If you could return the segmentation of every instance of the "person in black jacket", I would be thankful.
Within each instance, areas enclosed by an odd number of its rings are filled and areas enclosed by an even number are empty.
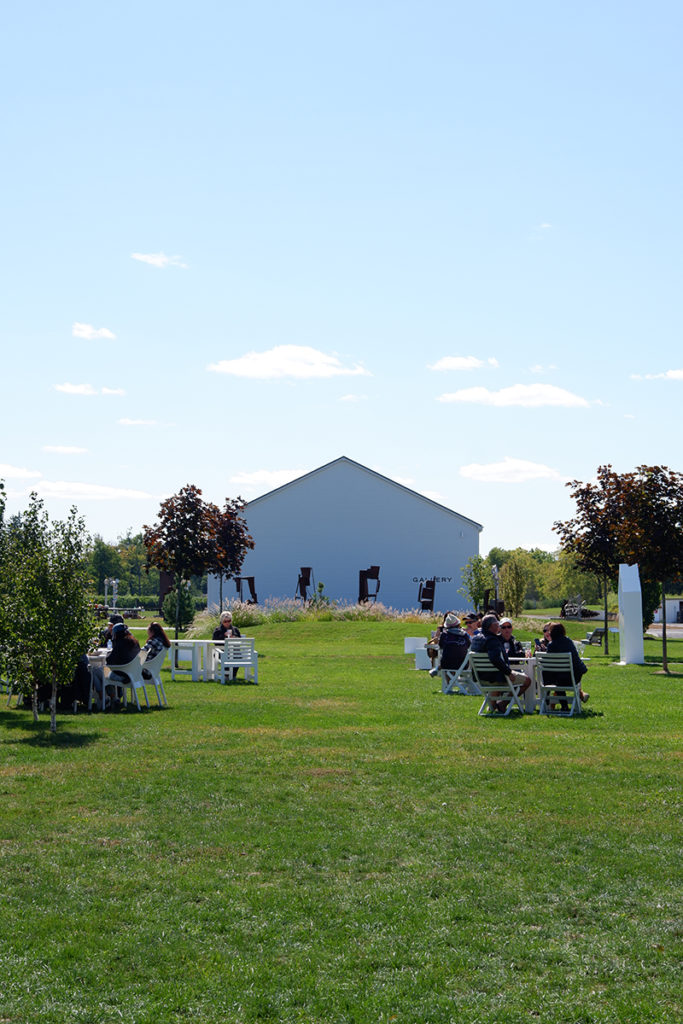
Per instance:
[[[500,624],[495,614],[486,614],[482,620],[481,626],[482,632],[473,636],[471,644],[471,650],[476,653],[486,653],[491,661],[493,672],[482,675],[486,681],[501,681],[505,678],[516,684],[521,683],[519,694],[524,693],[532,682],[525,674],[513,671],[504,648],[502,638],[500,634]],[[501,711],[507,706],[506,700],[494,705],[495,709]],[[491,697],[503,696],[495,693]]]
[[[225,611],[220,615],[219,625],[212,635],[212,639],[216,641],[216,645],[219,651],[222,651],[226,638],[241,637],[240,630],[233,624],[231,611]],[[231,671],[231,680],[237,678],[238,669],[234,667]]]
[[[461,627],[459,618],[456,614],[451,612],[445,618],[438,642],[441,652],[440,669],[457,669],[462,665],[468,654],[470,645],[470,637]]]
[[[551,654],[558,653],[570,653],[572,660],[572,665],[575,679],[579,682],[588,669],[584,662],[582,661],[572,640],[566,636],[566,629],[562,623],[552,623],[550,629],[550,641],[547,647],[547,653]],[[567,673],[557,672],[545,672],[544,677],[548,683],[568,684],[570,680]],[[580,698],[583,703],[589,701],[589,694],[580,689]],[[566,698],[566,692],[559,690],[555,693],[560,698]],[[562,710],[568,710],[568,703],[565,699],[561,703]]]

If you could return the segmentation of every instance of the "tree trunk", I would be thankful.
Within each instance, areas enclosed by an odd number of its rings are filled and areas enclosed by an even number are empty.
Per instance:
[[[609,639],[608,616],[608,600],[607,577],[606,573],[603,578],[604,613],[604,641],[605,639],[604,649],[605,655],[609,655]]]
[[[661,585],[662,593],[662,641],[663,671],[668,674],[667,637],[667,632],[666,627],[667,623],[666,614],[666,595],[665,590],[666,584],[664,580]]]
[[[57,685],[56,676],[53,674],[51,699],[50,704],[50,729],[51,733],[56,733],[57,729],[56,711],[57,709]]]
[[[37,683],[34,682],[32,690],[32,706],[33,720],[36,724],[39,720],[38,711],[38,688]]]
[[[175,624],[175,639],[178,641],[180,617],[180,588],[182,585],[182,577],[175,577],[176,597]]]
[[[223,574],[222,571],[219,575],[219,607],[221,614],[223,610]]]

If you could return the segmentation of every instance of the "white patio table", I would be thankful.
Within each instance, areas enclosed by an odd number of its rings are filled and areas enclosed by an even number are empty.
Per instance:
[[[213,640],[178,639],[180,640],[171,640],[171,646],[169,653],[171,668],[171,677],[173,681],[177,674],[191,674],[193,681],[208,681],[214,679],[214,672],[212,652],[216,645]],[[184,656],[184,660],[190,659],[190,667],[184,668],[176,665],[176,653],[179,661]]]

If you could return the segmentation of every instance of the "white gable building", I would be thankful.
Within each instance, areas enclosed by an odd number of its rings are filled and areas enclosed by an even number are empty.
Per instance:
[[[315,583],[323,582],[327,597],[355,604],[359,595],[359,571],[380,566],[378,601],[397,609],[418,608],[419,582],[436,578],[434,609],[463,608],[467,602],[458,592],[462,585],[461,572],[469,558],[478,554],[481,525],[394,481],[344,456],[247,503],[244,515],[256,547],[247,553],[241,575],[254,577],[259,603],[268,598],[294,597],[301,566],[312,567]],[[208,577],[208,606],[219,604],[218,578]],[[235,597],[235,582],[223,581],[224,602]],[[370,581],[371,594],[377,583]]]

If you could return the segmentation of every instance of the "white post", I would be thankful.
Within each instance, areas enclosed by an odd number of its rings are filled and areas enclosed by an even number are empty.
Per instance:
[[[642,600],[638,565],[619,564],[619,583],[618,587],[619,609],[620,664],[644,664],[643,624],[642,615]]]

